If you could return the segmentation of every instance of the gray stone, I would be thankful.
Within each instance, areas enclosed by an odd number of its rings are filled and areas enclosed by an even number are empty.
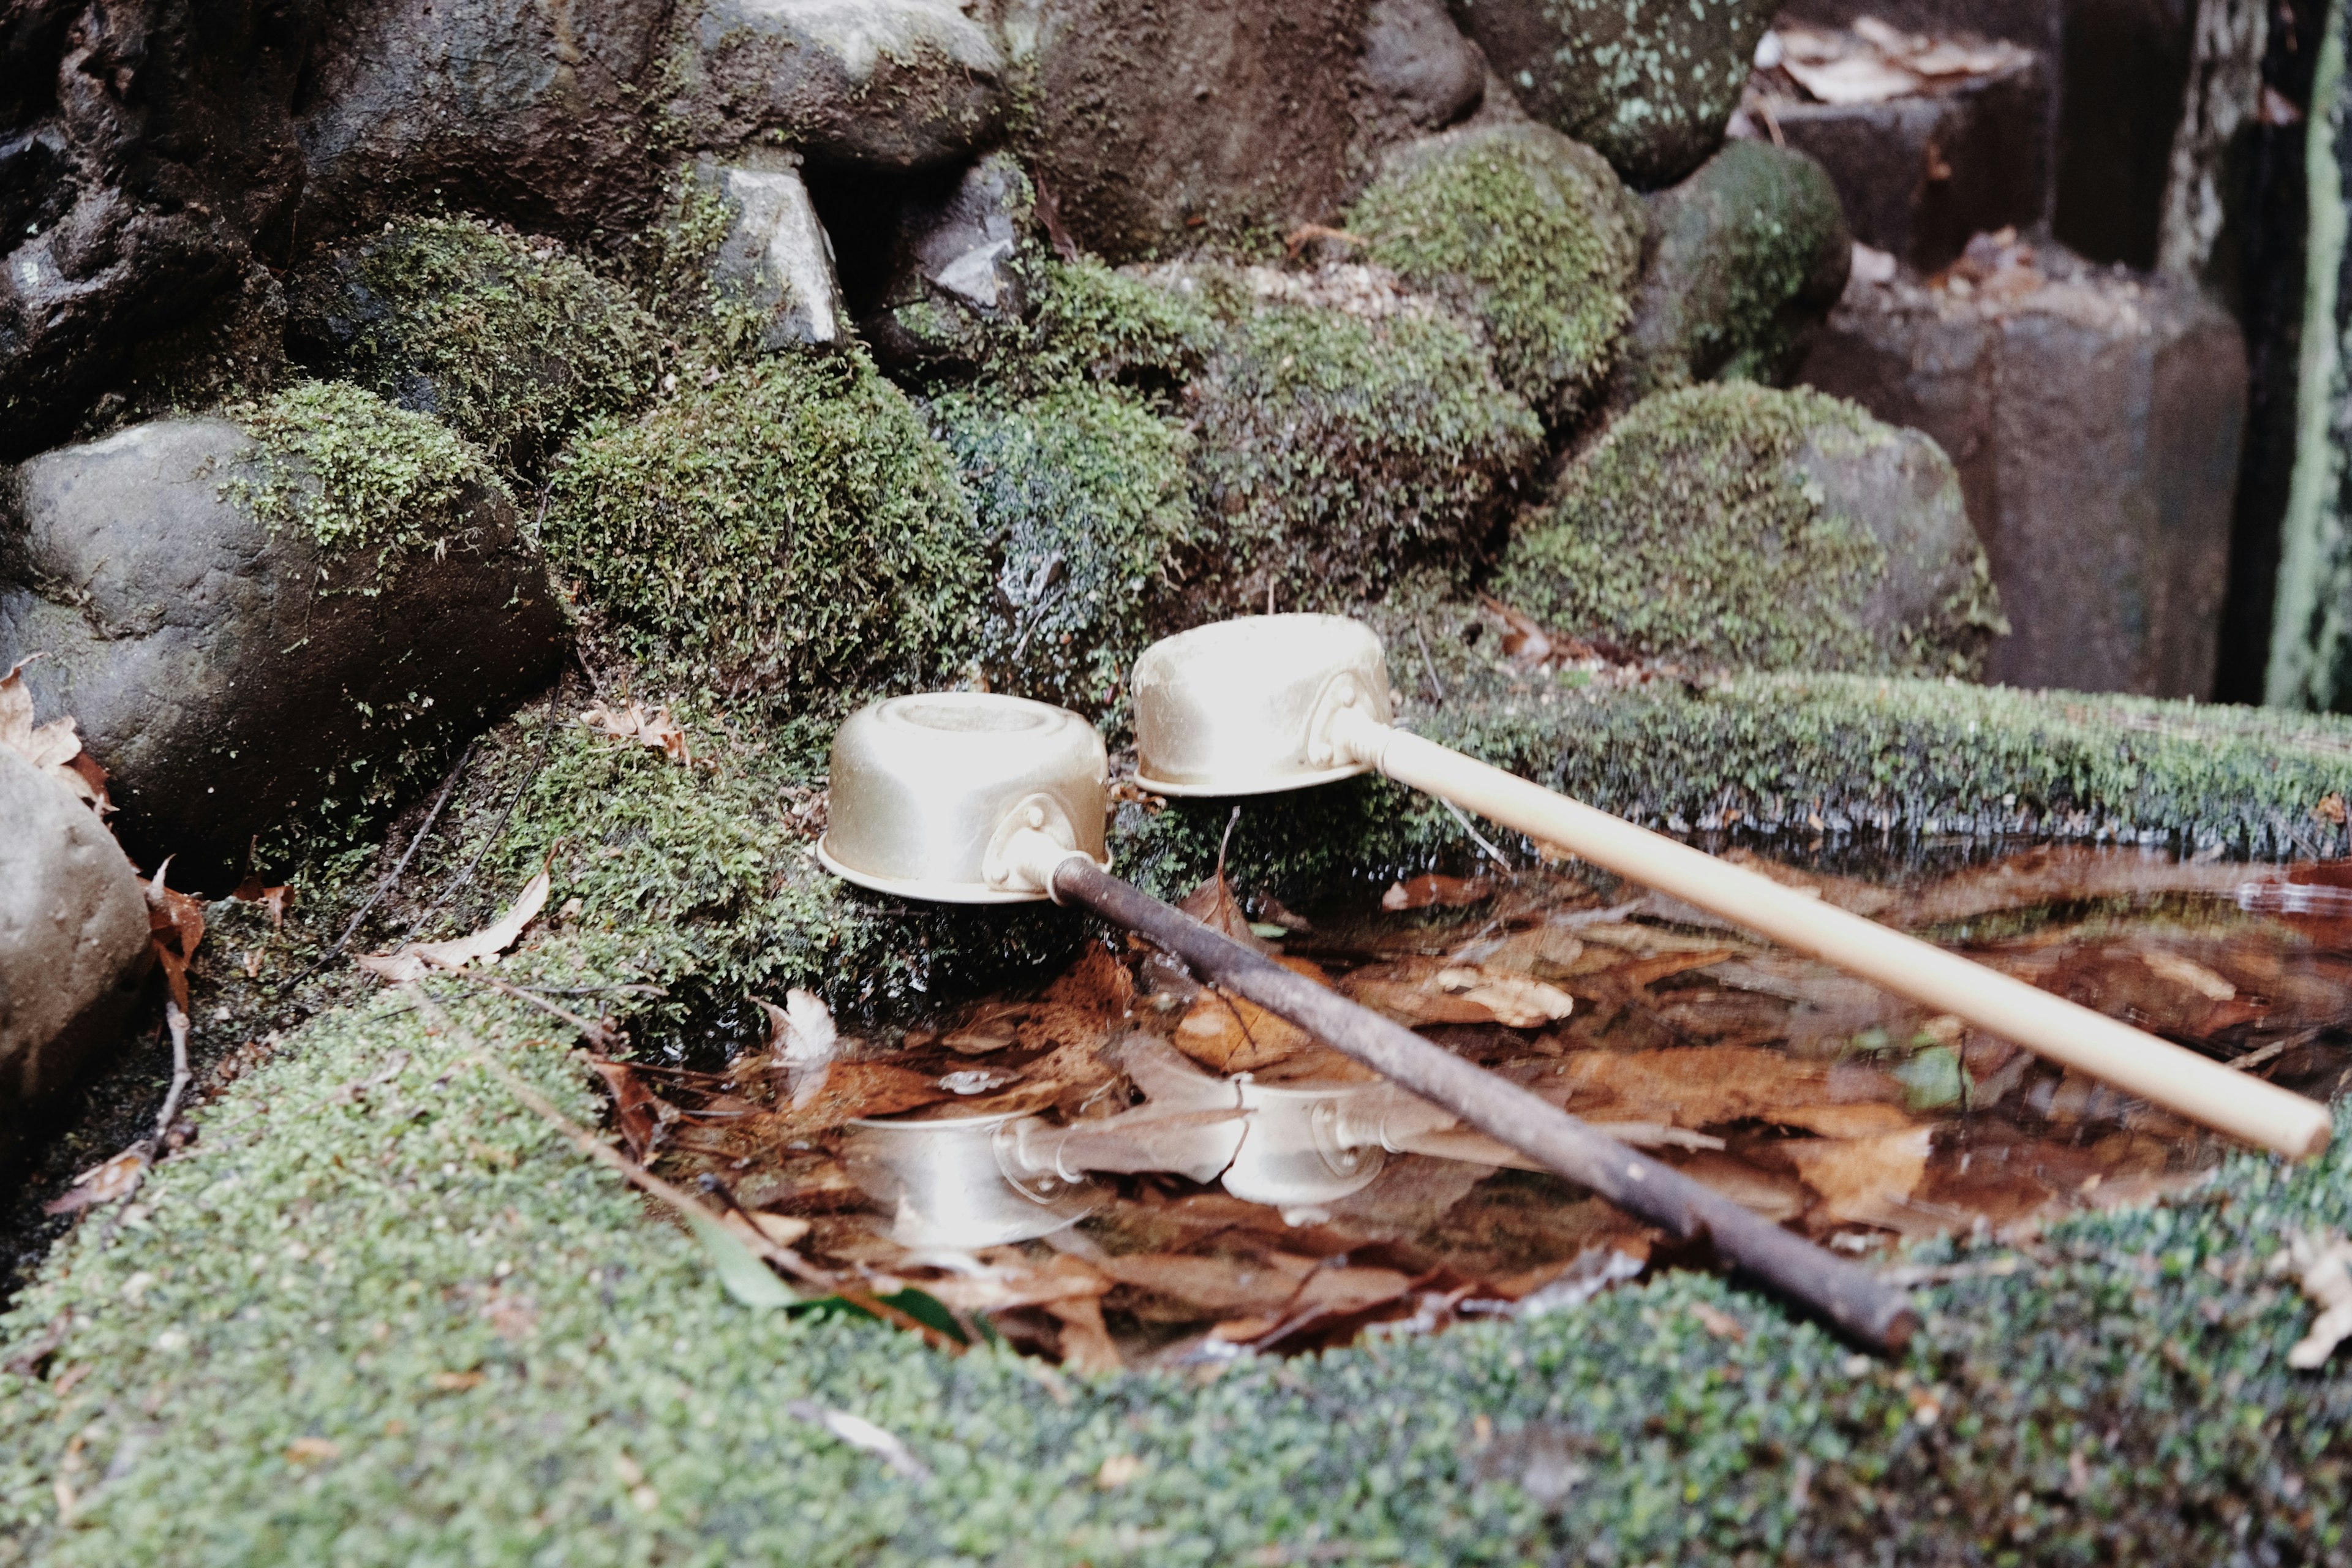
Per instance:
[[[1034,172],[1043,220],[1063,238],[1117,262],[1168,254],[1219,241],[1246,241],[1331,219],[1384,149],[1475,106],[1474,58],[1424,0],[1303,0],[1283,6],[1242,0],[1011,0],[1003,20],[1008,48],[1034,83]]]
[[[1613,399],[1622,406],[1656,391],[1724,376],[1784,385],[1801,364],[1813,331],[1840,297],[1847,279],[1853,248],[1836,193],[1822,168],[1804,154],[1760,143],[1734,142],[1683,183],[1651,198],[1649,237],[1631,322],[1614,376]]]
[[[20,1141],[42,1104],[68,1084],[126,1021],[151,963],[146,908],[138,879],[122,851],[91,809],[7,748],[0,746],[0,1158]]]
[[[2232,320],[2192,289],[2095,269],[2046,249],[2039,286],[1997,298],[1854,280],[1803,369],[1807,383],[1853,399],[1885,421],[1923,429],[1951,455],[2013,631],[1990,655],[1987,676],[2014,685],[2202,697],[2212,685],[2246,384],[2244,345]]]
[[[999,153],[973,163],[942,195],[918,195],[902,205],[887,281],[877,307],[860,324],[881,363],[894,369],[929,371],[977,363],[992,331],[1023,316],[1027,294],[1021,262],[1031,258],[1036,241],[1034,189],[1013,155]]]
[[[2042,219],[2049,201],[2048,117],[2051,101],[2042,60],[2037,56],[2000,72],[1968,80],[1951,89],[1866,104],[1786,104],[1776,107],[1776,121],[1786,144],[1818,160],[1834,184],[1855,239],[1894,255],[1925,273],[1938,269],[1956,259],[1971,236],[2009,226],[2030,227]]]
[[[1459,13],[1493,67],[1532,115],[1599,150],[1628,182],[1644,189],[1668,185],[1690,174],[1717,149],[1747,81],[1755,47],[1779,8],[1778,0],[1454,0]]]
[[[710,0],[691,25],[698,58],[687,101],[691,132],[704,147],[724,150],[772,136],[824,163],[902,170],[928,167],[966,155],[993,132],[1005,108],[1003,57],[989,32],[950,0]]]
[[[789,163],[772,169],[729,167],[707,171],[703,180],[721,192],[733,208],[730,229],[711,260],[712,276],[730,303],[756,310],[762,317],[761,345],[771,350],[790,345],[833,346],[844,341],[848,317],[836,275],[833,247],[795,164]]]
[[[257,444],[233,422],[202,417],[142,424],[97,443],[52,451],[21,467],[0,506],[0,666],[40,651],[25,673],[40,718],[75,717],[88,749],[110,772],[124,845],[148,861],[171,853],[188,882],[217,881],[242,863],[250,838],[333,793],[347,803],[366,792],[362,772],[392,766],[403,748],[430,746],[549,678],[567,647],[566,622],[502,495],[474,484],[421,549],[331,550],[296,521],[273,528],[257,517],[237,486]]]

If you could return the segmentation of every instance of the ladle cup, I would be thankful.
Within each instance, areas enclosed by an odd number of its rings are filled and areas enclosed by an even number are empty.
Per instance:
[[[891,698],[856,713],[836,734],[832,754],[828,830],[817,847],[822,863],[851,880],[894,894],[945,901],[984,903],[1047,899],[1085,908],[1179,957],[1201,975],[1290,1021],[1399,1086],[1681,1240],[1708,1237],[1723,1258],[1864,1342],[1891,1349],[1906,1343],[1916,1321],[1904,1291],[1757,1215],[1671,1167],[1622,1146],[1514,1083],[1489,1073],[1111,877],[1106,868],[1107,759],[1099,736],[1076,715],[1024,700],[981,692]]]
[[[1132,673],[1140,788],[1167,795],[1241,795],[1300,788],[1374,770],[1809,954],[2198,1123],[2294,1158],[2326,1147],[2333,1127],[2326,1107],[2074,1004],[1394,727],[1382,644],[1369,628],[1342,616],[1280,614],[1212,624],[1164,639],[1143,653]]]

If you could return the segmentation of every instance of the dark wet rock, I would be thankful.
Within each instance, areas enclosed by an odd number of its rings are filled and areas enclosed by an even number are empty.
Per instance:
[[[0,746],[0,1158],[5,1158],[34,1123],[42,1105],[72,1081],[95,1053],[111,1040],[140,998],[140,983],[150,968],[147,911],[134,869],[92,809],[7,748]]]
[[[1455,0],[1460,13],[1494,68],[1536,118],[1599,150],[1628,181],[1644,189],[1669,184],[1687,175],[1717,150],[1747,79],[1755,47],[1779,7],[1778,0]]]
[[[1419,289],[1435,293],[1480,324],[1492,348],[1497,374],[1517,394],[1554,424],[1568,422],[1606,377],[1629,312],[1629,298],[1647,220],[1641,205],[1592,151],[1541,125],[1509,123],[1472,127],[1411,142],[1390,153],[1380,174],[1347,215],[1348,226],[1368,241],[1368,256]]]
[[[1519,521],[1494,587],[1505,601],[1571,635],[1603,639],[1639,654],[1762,669],[1806,668],[1930,674],[1973,672],[2000,622],[1983,557],[1950,463],[1927,437],[1880,424],[1852,405],[1809,391],[1781,392],[1746,384],[1715,384],[1660,394],[1634,405],[1563,474],[1548,504]]]
[[[1856,401],[1882,419],[1926,431],[1951,456],[2014,632],[1990,652],[1988,677],[2017,685],[2201,697],[2211,686],[2246,388],[2245,349],[2236,323],[2193,289],[2089,268],[2045,247],[2039,270],[1970,296],[1902,281],[1851,285],[1802,371],[1807,383]]]
[[[355,387],[311,383],[249,413],[247,426],[218,417],[159,421],[33,459],[13,476],[0,563],[0,663],[42,653],[25,673],[42,720],[71,714],[93,755],[110,771],[124,845],[146,860],[174,853],[183,879],[215,881],[242,864],[251,838],[331,798],[348,806],[398,785],[405,761],[542,682],[564,654],[568,628],[537,562],[520,542],[511,503],[479,456],[432,421],[399,411]]]
[[[1720,377],[1783,385],[1797,372],[1815,329],[1842,295],[1853,250],[1836,192],[1820,165],[1803,154],[1757,142],[1732,142],[1683,183],[1651,198],[1651,236],[1613,389],[1618,401],[1628,404],[1654,392]]]
[[[1948,89],[1862,104],[1782,103],[1776,107],[1776,123],[1788,146],[1812,157],[1828,171],[1856,240],[1890,253],[1925,273],[1954,261],[1971,235],[2009,226],[2031,227],[2043,218],[2049,199],[2048,119],[2050,96],[2042,57],[2036,55],[1991,75],[1964,79]]]
[[[989,31],[949,0],[712,0],[690,24],[696,56],[683,107],[698,144],[715,150],[744,146],[764,137],[800,150],[813,160],[887,170],[915,170],[959,158],[982,143],[996,128],[1006,108],[1003,58]]]
[[[1303,222],[1328,222],[1383,146],[1465,111],[1475,101],[1471,64],[1427,5],[1408,0],[1308,0],[1281,7],[1223,0],[1173,6],[1149,0],[1041,0],[1007,21],[1008,44],[1035,82],[1034,171],[1046,219],[1078,246],[1116,260],[1147,258],[1214,242],[1281,236]]]
[[[591,272],[552,242],[530,240],[471,218],[427,218],[404,221],[326,260],[296,288],[289,333],[299,355],[315,367],[368,386],[400,407],[437,417],[510,469],[534,470],[578,422],[596,413],[625,408],[651,393],[656,372],[655,325],[623,289]]]
[[[1015,158],[1000,152],[976,163],[943,191],[918,193],[902,205],[892,246],[888,275],[877,305],[861,324],[880,362],[896,371],[935,372],[944,367],[971,368],[984,356],[992,333],[1027,313],[1027,263],[1039,259],[1033,186]]]
[[[729,210],[727,232],[709,259],[710,279],[722,310],[741,319],[741,334],[767,351],[793,346],[829,347],[845,342],[849,329],[832,244],[793,159],[783,158],[772,167],[705,166],[698,176],[726,201]]]

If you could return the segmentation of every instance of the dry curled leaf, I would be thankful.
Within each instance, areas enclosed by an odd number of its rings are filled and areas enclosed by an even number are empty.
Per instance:
[[[1527,976],[1494,971],[1475,965],[1452,965],[1439,971],[1434,979],[1438,989],[1485,1007],[1496,1021],[1512,1028],[1537,1028],[1569,1016],[1574,1005],[1568,993]]]
[[[438,942],[405,944],[394,952],[362,955],[355,960],[359,967],[395,984],[417,980],[434,968],[461,968],[478,960],[492,957],[511,946],[544,906],[551,889],[551,878],[544,869],[530,880],[512,905],[495,922],[467,936]]]
[[[828,1073],[841,1048],[835,1022],[824,1000],[803,989],[789,990],[786,1006],[781,1008],[754,997],[770,1022],[769,1051],[784,1070],[789,1102],[795,1110],[804,1110],[826,1084]]]
[[[282,929],[286,912],[291,901],[293,890],[290,885],[265,886],[258,875],[248,875],[229,896],[237,901],[261,904],[271,921],[273,929]]]
[[[616,709],[599,700],[579,716],[582,723],[598,732],[658,751],[682,764],[691,765],[692,758],[687,734],[664,706],[649,710],[633,700]]]
[[[113,809],[105,794],[105,772],[82,749],[75,720],[68,716],[36,725],[33,699],[20,674],[29,658],[17,661],[0,680],[0,746],[14,752],[103,815]]]
[[[206,929],[202,901],[170,889],[164,883],[171,859],[168,856],[143,890],[149,910],[151,947],[165,974],[170,1001],[184,1019],[190,1010],[186,972]]]

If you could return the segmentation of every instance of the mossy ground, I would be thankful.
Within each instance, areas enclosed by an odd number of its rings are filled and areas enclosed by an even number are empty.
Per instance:
[[[1485,326],[1500,379],[1531,405],[1555,421],[1566,419],[1605,377],[1630,312],[1629,299],[1644,229],[1641,211],[1598,154],[1549,131],[1525,125],[1477,129],[1432,140],[1402,153],[1347,214],[1347,227],[1368,239],[1370,258],[1455,304]]]
[[[984,567],[971,505],[946,453],[931,437],[916,408],[857,352],[826,356],[777,356],[734,365],[683,365],[679,389],[637,421],[603,420],[585,429],[551,473],[541,541],[557,577],[578,584],[630,651],[731,698],[760,702],[808,732],[883,688],[929,685],[956,675],[974,647]]]
[[[1842,512],[1796,463],[1813,431],[1860,436],[1874,426],[1857,406],[1803,388],[1782,393],[1742,383],[1684,388],[1646,399],[1617,420],[1600,442],[1564,474],[1547,507],[1520,520],[1494,589],[1508,602],[1569,632],[1607,637],[1646,656],[1694,657],[1758,668],[1916,671],[1935,668],[1992,612],[1989,605],[1962,600],[1940,607],[1937,625],[1914,627],[1870,626],[1858,614],[1889,563],[1886,549],[1864,523]]]
[[[657,372],[655,323],[620,287],[596,275],[551,242],[530,240],[468,217],[408,218],[371,238],[298,289],[296,331],[340,373],[415,412],[436,416],[511,469],[536,470],[570,429],[590,415],[631,408],[652,392]]]
[[[394,406],[373,392],[346,383],[303,381],[258,402],[233,406],[228,412],[257,443],[254,456],[225,481],[268,529],[304,528],[330,555],[373,552],[379,570],[391,566],[402,551],[430,545],[465,525],[465,513],[486,494],[506,502],[509,493],[479,450],[432,417]]]

